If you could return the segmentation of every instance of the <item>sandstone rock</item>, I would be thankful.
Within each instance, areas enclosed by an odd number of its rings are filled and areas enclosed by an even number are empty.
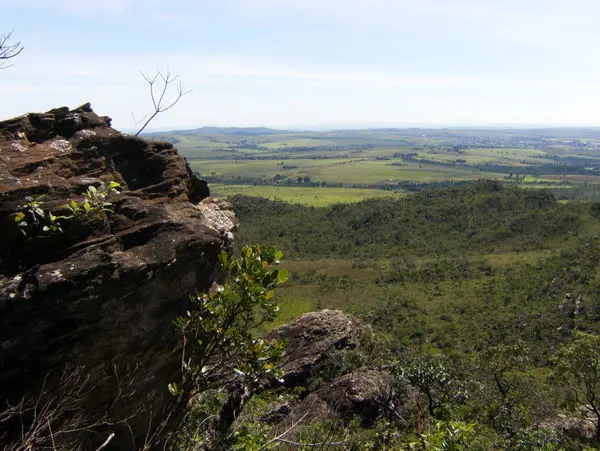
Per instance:
[[[337,310],[323,310],[318,312],[306,313],[290,323],[276,329],[269,334],[269,338],[282,339],[287,342],[286,353],[281,364],[284,375],[285,384],[289,386],[304,384],[310,375],[312,369],[326,357],[327,353],[337,349],[354,348],[359,346],[360,332],[360,324],[354,319]]]
[[[194,290],[208,288],[218,276],[217,257],[221,250],[232,248],[236,221],[230,205],[210,198],[206,183],[194,176],[186,162],[169,143],[153,142],[120,133],[110,127],[110,118],[97,116],[87,104],[74,110],[59,108],[43,114],[30,114],[0,123],[0,404],[17,401],[24,396],[37,396],[45,377],[45,388],[51,391],[67,367],[89,375],[94,390],[78,402],[87,423],[128,420],[112,427],[117,433],[110,445],[117,449],[132,449],[141,445],[150,427],[154,428],[167,418],[174,419],[167,383],[176,381],[180,362],[179,339],[174,333],[172,320],[187,309],[187,295]],[[20,234],[11,215],[21,210],[27,196],[43,195],[42,208],[57,214],[64,213],[62,206],[72,200],[81,201],[83,192],[91,185],[97,186],[115,180],[122,185],[122,192],[111,201],[114,212],[103,219],[80,224],[73,220],[63,220],[64,233],[44,233],[34,230],[26,238]],[[106,435],[92,435],[92,441],[83,448],[92,449]],[[134,388],[126,392],[123,381],[132,379]]]
[[[545,429],[553,429],[565,434],[570,437],[579,440],[590,440],[595,438],[596,434],[596,426],[597,420],[593,414],[588,410],[584,408],[580,408],[577,413],[557,413],[554,417],[546,419],[535,427]]]
[[[355,415],[359,415],[364,426],[369,426],[383,413],[387,400],[392,397],[392,377],[387,373],[382,371],[363,369],[335,379],[319,390],[307,396],[299,405],[295,407],[292,415],[294,419],[304,417],[306,421],[316,418],[322,419],[329,418],[349,418]]]

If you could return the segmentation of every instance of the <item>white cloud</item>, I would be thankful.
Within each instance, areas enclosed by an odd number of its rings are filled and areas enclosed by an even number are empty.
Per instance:
[[[469,123],[510,122],[591,123],[600,115],[600,88],[594,76],[600,64],[595,56],[600,34],[594,23],[600,12],[600,4],[589,0],[501,0],[223,0],[219,2],[115,0],[94,3],[77,0],[23,0],[18,4],[40,19],[50,9],[66,11],[71,20],[99,31],[106,24],[106,39],[101,46],[75,51],[26,36],[27,29],[19,28],[20,39],[28,39],[26,50],[10,70],[2,72],[0,115],[4,117],[66,104],[73,106],[91,100],[97,112],[114,116],[117,127],[133,127],[132,110],[140,118],[149,102],[146,88],[138,70],[170,69],[181,76],[185,88],[194,89],[175,109],[157,119],[154,127],[163,128],[208,124],[269,125],[332,123]],[[151,34],[156,26],[168,27],[168,38],[186,43],[174,49],[165,44],[161,50],[151,46],[134,53],[129,44],[141,41],[139,35],[122,25],[126,19],[145,24]],[[66,42],[71,36],[63,24],[33,24],[29,27],[40,36],[55,36]],[[318,40],[302,43],[302,36],[284,34],[287,23],[310,36],[318,30]],[[79,30],[76,38],[87,44],[85,32]],[[17,5],[16,1],[0,0],[0,5]],[[273,45],[259,38],[264,35],[273,40]],[[321,52],[320,43],[328,50]]]
[[[226,125],[266,125],[277,126],[356,123],[367,124],[469,124],[533,122],[540,123],[589,123],[600,114],[600,87],[593,76],[579,77],[575,80],[556,78],[539,79],[508,76],[504,74],[472,74],[454,75],[369,71],[358,67],[330,68],[284,66],[239,55],[203,56],[179,54],[170,56],[169,66],[180,75],[185,87],[193,89],[174,109],[158,117],[153,124],[154,129],[193,127],[209,124]],[[61,105],[75,106],[89,100],[98,113],[112,115],[116,128],[134,129],[133,112],[139,119],[151,108],[145,84],[134,67],[127,62],[135,57],[91,57],[87,55],[28,55],[41,67],[55,67],[54,71],[43,73],[29,73],[26,63],[7,72],[7,82],[0,91],[3,97],[2,116],[15,116],[25,112],[45,110]],[[136,65],[152,70],[153,58],[137,56]]]
[[[472,35],[474,39],[489,39],[541,47],[550,47],[556,50],[564,50],[579,46],[590,50],[595,49],[600,37],[600,30],[597,26],[597,19],[600,15],[600,3],[595,0],[512,0],[307,0],[300,1],[279,0],[226,0],[235,7],[242,16],[248,16],[255,20],[276,20],[283,14],[298,15],[299,20],[306,19],[335,22],[350,29],[370,28],[376,30],[385,27],[394,34],[409,30],[421,32],[446,30],[450,32],[448,38],[452,39],[453,35]]]
[[[77,0],[21,0],[17,1],[9,0],[0,0],[0,6],[11,6],[18,5],[21,7],[27,7],[41,11],[44,10],[61,10],[72,13],[83,14],[97,14],[113,16],[122,15],[126,13],[136,12],[142,14],[164,3],[159,0],[103,0],[99,1]]]

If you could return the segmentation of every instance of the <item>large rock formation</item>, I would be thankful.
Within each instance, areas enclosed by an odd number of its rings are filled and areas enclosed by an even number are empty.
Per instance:
[[[291,322],[272,331],[269,337],[281,339],[287,342],[286,352],[279,367],[283,370],[285,383],[291,387],[304,386],[306,389],[301,400],[297,404],[289,403],[272,405],[259,419],[270,424],[286,421],[290,424],[309,423],[315,420],[338,418],[349,420],[355,417],[360,418],[363,426],[370,427],[381,415],[388,415],[393,411],[409,409],[416,404],[417,393],[395,393],[392,374],[380,369],[365,367],[348,368],[349,372],[320,382],[315,390],[314,383],[318,375],[332,376],[327,369],[329,358],[338,353],[352,351],[361,352],[361,342],[369,340],[370,329],[364,327],[357,319],[337,310],[323,310],[305,314]]]
[[[351,349],[359,346],[361,331],[361,327],[358,321],[338,310],[321,310],[323,311],[306,313],[293,321],[274,330],[269,334],[269,338],[284,340],[287,344],[286,353],[280,366],[284,374],[283,378],[287,386],[303,385],[311,375],[311,371],[332,351],[342,349]]]
[[[110,432],[117,432],[109,445],[116,449],[139,449],[162,422],[175,418],[166,384],[177,379],[179,364],[178,341],[171,321],[186,310],[187,295],[195,289],[207,288],[218,276],[217,254],[232,246],[235,219],[228,203],[209,199],[207,184],[194,176],[185,161],[170,143],[147,141],[112,130],[109,118],[97,116],[87,104],[74,110],[61,108],[42,114],[30,114],[0,123],[0,405],[14,404],[24,397],[58,400],[66,389],[81,427],[95,423],[94,433],[85,436],[84,450],[104,441]],[[65,203],[83,201],[82,193],[90,186],[100,187],[112,181],[121,183],[120,193],[109,198],[111,212],[78,219],[59,219],[62,231],[44,230],[49,212],[66,215]],[[33,197],[46,216],[37,225],[28,217],[29,225],[18,228],[15,213],[26,211]],[[1,423],[0,435],[9,433],[7,423]],[[67,434],[56,437],[63,441]]]
[[[532,428],[535,429],[549,429],[566,435],[577,440],[586,441],[592,440],[596,437],[597,425],[597,417],[592,412],[591,406],[581,406],[574,412],[557,412],[552,416],[543,420]]]

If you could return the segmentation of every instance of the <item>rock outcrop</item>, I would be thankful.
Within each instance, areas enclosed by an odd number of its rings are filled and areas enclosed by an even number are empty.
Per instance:
[[[90,434],[85,450],[102,442],[111,431],[117,433],[109,445],[116,449],[137,449],[166,419],[174,419],[167,383],[176,381],[180,362],[178,340],[171,321],[186,310],[187,295],[195,289],[207,289],[218,276],[217,255],[232,246],[236,221],[228,203],[211,199],[205,182],[196,178],[183,158],[170,143],[152,142],[122,134],[110,127],[110,118],[96,115],[87,104],[74,110],[61,108],[42,114],[30,114],[0,123],[0,404],[15,403],[25,397],[60,396],[64,381],[77,374],[83,389],[73,397],[81,425],[94,424],[105,432]],[[82,220],[59,219],[61,231],[46,230],[38,223],[19,228],[14,218],[35,201],[47,219],[49,213],[67,215],[64,204],[84,201],[83,194],[89,186],[102,187],[114,180],[121,185],[120,194],[110,197],[110,212]]]
[[[293,321],[274,330],[269,335],[270,339],[281,339],[287,342],[286,352],[280,366],[284,374],[283,378],[287,386],[303,385],[311,375],[311,370],[322,361],[332,351],[342,349],[351,349],[359,346],[361,331],[360,324],[353,318],[337,310],[321,310],[323,311],[306,313]]]
[[[308,421],[315,418],[323,419],[328,418],[351,418],[355,415],[359,415],[364,426],[370,426],[386,409],[388,400],[393,398],[392,377],[386,372],[376,370],[362,369],[352,373],[341,376],[328,383],[322,388],[306,397],[299,405],[295,407],[292,414],[295,419],[304,417]]]
[[[338,310],[324,310],[305,314],[293,321],[276,329],[270,334],[271,338],[284,339],[287,343],[286,352],[280,366],[284,373],[284,382],[289,387],[302,386],[306,389],[300,402],[294,404],[286,403],[272,406],[259,420],[268,423],[277,423],[285,420],[292,424],[298,422],[309,423],[314,420],[322,420],[336,418],[348,420],[358,416],[365,427],[371,426],[380,416],[388,414],[394,410],[416,404],[416,395],[404,393],[400,394],[394,392],[393,376],[384,370],[365,367],[357,368],[323,383],[319,382],[318,388],[314,389],[315,376],[327,371],[328,359],[337,353],[353,350],[360,352],[361,338],[367,338],[366,334],[371,333],[356,319]]]
[[[574,412],[557,412],[554,416],[545,419],[536,425],[533,429],[547,429],[554,430],[560,433],[577,440],[586,441],[592,440],[596,437],[597,425],[597,419],[593,413],[588,408],[581,406]]]

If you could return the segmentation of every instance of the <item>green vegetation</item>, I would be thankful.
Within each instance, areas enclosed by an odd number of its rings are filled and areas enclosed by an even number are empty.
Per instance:
[[[230,259],[224,250],[220,255],[222,269],[227,278],[224,284],[215,283],[207,293],[197,294],[191,298],[193,305],[186,316],[177,318],[175,324],[183,338],[182,370],[183,380],[181,387],[175,383],[169,384],[169,391],[176,396],[186,395],[202,399],[202,403],[183,427],[184,431],[180,434],[183,447],[200,447],[219,448],[225,445],[229,429],[248,398],[271,378],[279,378],[281,374],[276,365],[283,353],[283,343],[253,337],[253,331],[262,324],[273,320],[279,309],[273,301],[274,288],[287,280],[287,269],[273,269],[284,254],[273,248],[247,247],[242,249],[240,259]],[[201,414],[207,403],[220,414]]]
[[[241,195],[266,198],[270,200],[277,200],[290,203],[297,203],[310,206],[319,207],[331,205],[337,203],[355,202],[370,198],[399,197],[403,195],[397,192],[374,189],[319,187],[276,186],[264,185],[259,186],[247,185],[218,185],[213,184],[211,187],[211,193],[217,197],[229,197],[237,195]]]
[[[107,213],[113,213],[112,204],[108,199],[118,193],[119,183],[112,181],[106,185],[102,184],[99,188],[90,185],[83,194],[83,200],[79,203],[73,200],[61,208],[68,214],[57,216],[42,207],[44,194],[34,198],[30,196],[25,197],[25,203],[19,206],[19,211],[12,215],[14,221],[17,225],[21,234],[25,237],[31,238],[40,235],[63,232],[61,221],[75,220],[80,222],[102,220]]]
[[[108,201],[110,197],[119,194],[118,188],[120,188],[120,183],[112,181],[105,185],[101,185],[98,189],[94,186],[89,186],[83,194],[84,199],[78,203],[73,200],[68,204],[64,206],[70,213],[70,217],[75,219],[90,218],[96,219],[104,217],[108,213],[112,213],[112,203]]]
[[[213,184],[213,192],[231,199],[240,221],[238,259],[222,258],[226,282],[193,297],[189,315],[176,320],[184,341],[183,380],[168,387],[174,396],[191,398],[193,407],[178,436],[180,448],[257,449],[342,446],[346,449],[486,450],[491,449],[542,450],[580,450],[597,448],[600,439],[598,395],[599,337],[597,294],[600,290],[600,204],[581,200],[597,199],[600,161],[596,134],[587,141],[558,139],[544,132],[488,131],[479,135],[466,131],[425,132],[388,130],[307,134],[265,130],[212,129],[167,136],[188,154],[193,168]],[[374,328],[364,347],[330,352],[304,387],[286,387],[276,382],[283,345],[262,338],[267,331],[308,311],[326,308],[343,309]],[[358,369],[385,370],[393,387],[380,402],[380,414],[369,423],[359,415],[324,416],[278,423],[267,419],[283,405],[296,406],[337,379]],[[282,255],[270,245],[282,249],[289,258],[290,282],[276,288],[288,275],[272,267]],[[591,435],[575,431],[571,425],[578,421],[595,429]],[[246,247],[261,242],[267,247]]]
[[[42,203],[44,196],[41,195],[34,198],[30,196],[25,197],[25,203],[19,206],[19,211],[12,215],[14,221],[17,225],[22,236],[27,237],[32,234],[43,233],[63,232],[59,221],[66,218],[62,216],[58,217],[54,215],[49,211],[45,211],[42,207]]]
[[[447,186],[485,178],[525,187],[543,187],[557,189],[564,198],[598,198],[600,178],[600,137],[595,129],[522,130],[410,129],[345,130],[322,132],[293,132],[260,128],[246,129],[203,128],[192,130],[150,135],[152,139],[161,139],[173,142],[188,159],[193,170],[212,184],[313,188],[320,187],[364,188],[410,192],[426,188]],[[302,196],[312,206],[310,195]]]
[[[298,258],[355,258],[368,259],[424,257],[430,258],[448,255],[503,251],[517,252],[551,248],[566,241],[574,242],[581,233],[593,232],[598,227],[588,205],[577,203],[560,204],[547,190],[523,190],[493,182],[481,182],[455,188],[425,191],[399,199],[370,199],[354,204],[337,204],[324,209],[242,196],[231,197],[241,223],[239,236],[242,242],[261,242],[280,245],[286,254]]]
[[[570,399],[592,415],[596,422],[596,438],[600,443],[600,336],[575,330],[572,341],[562,346],[555,358],[554,363],[556,380],[565,384],[571,395]]]
[[[287,263],[292,275],[289,285],[279,290],[282,313],[286,318],[317,308],[340,308],[360,315],[394,337],[404,346],[416,346],[425,352],[470,354],[506,337],[521,338],[528,342],[534,341],[541,362],[551,347],[561,342],[564,333],[574,326],[567,312],[556,307],[566,302],[564,296],[583,296],[580,302],[587,303],[586,314],[575,318],[595,331],[593,299],[596,280],[596,256],[599,227],[595,204],[557,202],[550,192],[542,190],[522,190],[488,182],[458,188],[426,191],[399,199],[372,199],[353,204],[335,205],[325,208],[314,208],[240,196],[232,198],[240,221],[239,243],[261,242],[280,246],[292,260]]]
[[[259,242],[280,247],[291,259],[284,264],[290,271],[290,281],[275,292],[282,314],[267,325],[256,324],[255,336],[306,311],[336,307],[355,314],[374,327],[376,345],[332,355],[310,384],[315,390],[334,378],[360,367],[384,367],[394,376],[394,392],[403,399],[416,390],[418,400],[414,406],[403,405],[369,426],[356,419],[315,419],[296,426],[285,437],[294,443],[343,443],[347,449],[455,449],[584,450],[597,445],[597,438],[570,437],[552,423],[559,413],[577,420],[577,405],[594,418],[598,393],[598,321],[597,294],[600,290],[600,216],[598,204],[577,202],[562,203],[548,190],[525,190],[495,182],[480,182],[458,187],[425,190],[399,199],[369,199],[355,203],[313,207],[245,196],[231,196],[241,223],[238,238],[240,244]],[[229,445],[234,449],[269,449],[280,444],[271,440],[285,430],[260,418],[283,402],[299,403],[303,393],[276,387],[255,394],[234,423]],[[227,400],[226,395],[199,403],[200,423],[220,411]]]

